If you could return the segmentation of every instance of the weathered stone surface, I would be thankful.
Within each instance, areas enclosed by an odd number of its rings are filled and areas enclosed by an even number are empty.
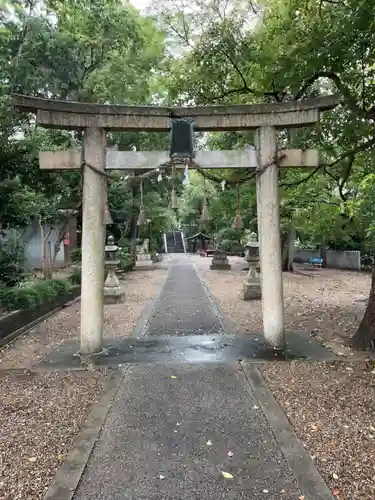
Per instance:
[[[108,274],[104,286],[104,304],[111,304],[116,303],[123,302],[125,295],[121,288],[119,280],[116,274],[116,267],[119,262],[116,261],[112,262],[105,262],[108,269]]]
[[[137,254],[137,257],[135,265],[135,270],[150,270],[155,269],[155,266],[150,254],[148,253],[140,253],[142,254]]]
[[[204,131],[253,129],[265,126],[272,126],[280,128],[302,126],[315,123],[319,120],[320,111],[335,108],[339,102],[337,95],[308,99],[296,102],[292,101],[280,103],[248,105],[193,107],[179,107],[173,108],[141,106],[106,105],[50,100],[18,95],[12,95],[12,105],[21,110],[36,113],[38,123],[43,126],[70,129],[75,128],[100,127],[108,130],[159,131],[169,131],[171,113],[176,117],[189,117],[194,118],[196,125],[196,130]]]
[[[214,252],[212,261],[210,267],[211,270],[227,270],[231,269],[226,253],[222,251],[218,250]]]
[[[83,179],[82,230],[82,274],[81,297],[81,353],[89,355],[101,351],[104,319],[103,299],[104,277],[105,243],[104,207],[106,198],[103,177],[85,165]],[[105,153],[106,139],[105,130],[98,128],[91,128],[85,131],[84,139],[85,149],[85,161],[104,173],[105,163]]]
[[[244,294],[243,298],[245,301],[250,300],[260,300],[261,298],[261,288],[260,281],[256,282],[252,282],[254,283],[246,282],[245,281],[244,288]]]
[[[168,163],[170,160],[168,151],[118,151],[108,150],[106,153],[106,170],[120,170],[147,169]],[[204,169],[221,168],[257,168],[257,162],[256,151],[249,148],[244,150],[212,151],[197,151],[192,168],[195,164]],[[43,151],[39,153],[39,160],[40,168],[44,170],[71,169],[79,169],[81,165],[81,151],[76,149],[62,151]],[[310,168],[318,166],[319,156],[318,150],[314,149],[303,150],[299,149],[287,149],[280,153],[281,158],[279,164],[280,168],[288,168],[292,167],[303,168]],[[176,165],[176,168],[185,168],[185,165]]]
[[[104,304],[108,305],[110,304],[114,304],[123,302],[125,298],[125,293],[122,291],[120,286],[118,287],[104,288]]]

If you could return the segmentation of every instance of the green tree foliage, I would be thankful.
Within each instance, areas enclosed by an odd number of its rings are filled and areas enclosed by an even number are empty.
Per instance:
[[[39,170],[38,154],[40,150],[66,149],[79,146],[82,138],[80,134],[36,128],[34,116],[19,115],[11,108],[9,98],[11,92],[49,98],[111,103],[150,104],[158,93],[163,94],[155,75],[162,69],[164,62],[164,35],[151,18],[142,17],[130,3],[117,0],[87,0],[60,2],[45,0],[39,2],[17,1],[2,2],[0,13],[0,57],[3,63],[0,69],[0,195],[0,229],[16,228],[23,229],[35,218],[43,225],[47,224],[62,228],[71,209],[80,210],[82,195],[81,172],[43,172]],[[109,205],[120,218],[131,218],[132,195],[131,183],[114,176],[109,179]],[[109,144],[117,144],[120,149],[164,149],[167,139],[165,134],[141,134],[110,134]],[[170,224],[170,214],[165,215],[160,207],[169,205],[163,198],[168,190],[165,184],[158,199],[157,189],[151,189],[148,181],[145,185],[146,201],[150,201],[149,212],[155,214],[154,230]],[[139,207],[139,193],[135,205]]]

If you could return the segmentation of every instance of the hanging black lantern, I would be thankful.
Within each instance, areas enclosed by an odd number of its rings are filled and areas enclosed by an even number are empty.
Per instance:
[[[194,132],[195,122],[189,119],[173,119],[170,134],[170,158],[173,160],[180,160],[185,161],[194,158],[195,154],[195,149]]]

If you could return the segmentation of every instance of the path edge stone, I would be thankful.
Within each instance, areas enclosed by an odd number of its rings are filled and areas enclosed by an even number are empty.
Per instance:
[[[137,321],[136,325],[133,330],[131,334],[132,338],[144,337],[148,324],[163,290],[170,275],[172,267],[172,263],[169,263],[168,270],[155,296],[148,301],[141,314]]]
[[[191,263],[197,275],[208,298],[211,304],[213,310],[215,314],[218,318],[221,325],[222,331],[223,329],[223,334],[230,335],[233,329],[230,324],[229,320],[225,314],[221,309],[219,303],[214,296],[206,284],[199,271],[195,263]]]
[[[104,424],[112,402],[127,371],[129,370],[130,366],[122,368],[113,369],[104,385],[100,398],[93,406],[74,442],[73,447],[68,454],[66,459],[58,470],[44,497],[44,500],[72,500],[88,461]]]
[[[265,416],[278,443],[279,443],[290,468],[293,473],[302,492],[306,499],[323,500],[333,500],[334,498],[331,492],[293,428],[282,409],[274,397],[259,369],[254,364],[244,361],[240,363],[251,390],[259,402]]]

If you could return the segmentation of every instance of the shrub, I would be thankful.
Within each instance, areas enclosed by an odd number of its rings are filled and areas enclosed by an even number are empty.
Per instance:
[[[74,268],[74,269],[69,277],[69,280],[72,285],[80,285],[81,283],[81,269],[78,267]]]
[[[82,257],[82,253],[81,248],[77,248],[72,250],[70,255],[72,263],[74,264],[78,264],[81,263]]]
[[[12,287],[23,280],[25,276],[25,256],[23,243],[16,232],[11,232],[5,241],[0,241],[0,281],[7,287]]]
[[[125,251],[129,253],[131,253],[132,244],[130,239],[129,239],[125,237],[121,238],[117,244],[121,249],[121,251]]]
[[[218,234],[218,239],[221,240],[229,240],[238,242],[242,235],[243,231],[235,228],[229,227],[227,228],[221,229]]]
[[[70,283],[65,279],[66,280],[59,279],[61,280],[56,279],[54,280],[49,280],[52,288],[57,294],[58,295],[62,295],[70,291],[71,287]]]
[[[132,262],[132,257],[131,253],[124,248],[122,248],[119,252],[118,256],[119,264],[119,268],[122,269],[126,269]]]
[[[43,281],[38,281],[31,283],[6,289],[3,288],[0,292],[0,303],[1,307],[8,311],[17,310],[34,310],[46,303],[52,302],[57,297],[66,293],[70,290],[70,284],[65,280],[47,280]]]
[[[235,254],[243,254],[244,252],[244,246],[241,244],[237,242],[230,240],[222,240],[219,245],[221,249],[228,253]]]

